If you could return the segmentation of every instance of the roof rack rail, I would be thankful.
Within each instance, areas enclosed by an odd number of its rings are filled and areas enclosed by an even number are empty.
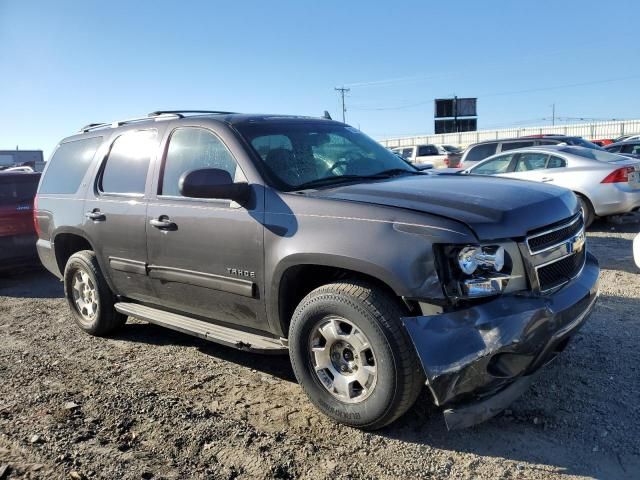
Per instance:
[[[158,112],[158,115],[150,115],[142,117],[136,117],[112,122],[108,123],[93,123],[86,125],[80,129],[80,133],[85,133],[94,130],[104,128],[116,128],[123,125],[137,122],[148,121],[152,119],[159,120],[166,117],[177,118],[182,118],[182,116],[175,113],[167,112]]]
[[[169,114],[177,116],[184,119],[185,114],[233,114],[237,112],[206,110],[163,110],[161,111],[155,111],[148,114],[148,117],[152,117]]]

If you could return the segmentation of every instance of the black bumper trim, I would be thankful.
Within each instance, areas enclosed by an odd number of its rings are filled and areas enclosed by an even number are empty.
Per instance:
[[[522,377],[515,381],[507,387],[495,394],[485,399],[472,404],[468,404],[457,407],[445,409],[443,413],[446,425],[448,430],[464,429],[483,422],[495,416],[505,409],[524,393],[530,386],[538,375],[539,371],[534,374]]]

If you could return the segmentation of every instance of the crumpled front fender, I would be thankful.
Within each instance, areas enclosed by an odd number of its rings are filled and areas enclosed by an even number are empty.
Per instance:
[[[581,326],[594,304],[597,296],[599,268],[596,259],[588,254],[584,269],[578,277],[554,294],[543,296],[505,295],[485,303],[462,310],[430,316],[406,317],[402,320],[414,344],[436,404],[441,405],[469,397],[479,397],[493,393],[522,376],[531,373],[547,362],[566,344],[566,340]]]

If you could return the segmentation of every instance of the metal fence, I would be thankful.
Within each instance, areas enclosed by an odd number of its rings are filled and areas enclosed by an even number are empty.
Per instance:
[[[389,148],[433,143],[438,144],[450,144],[464,146],[482,141],[542,134],[556,134],[578,136],[591,140],[595,139],[614,138],[627,134],[640,134],[640,120],[626,120],[622,121],[613,121],[547,126],[500,129],[496,130],[484,130],[469,132],[434,135],[424,135],[380,140],[381,144]]]

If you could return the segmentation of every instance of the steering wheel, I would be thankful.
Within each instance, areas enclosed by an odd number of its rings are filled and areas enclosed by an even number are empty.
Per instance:
[[[333,174],[336,168],[343,166],[348,166],[348,162],[349,163],[346,159],[342,158],[342,159],[337,160],[333,165],[326,170],[325,175],[332,174]]]

